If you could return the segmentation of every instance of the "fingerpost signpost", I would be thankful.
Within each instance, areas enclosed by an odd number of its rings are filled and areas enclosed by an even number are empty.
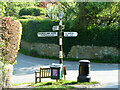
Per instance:
[[[63,32],[63,29],[65,29],[65,25],[62,25],[62,20],[64,13],[61,11],[59,14],[59,16],[60,20],[59,25],[55,26],[52,27],[53,31],[60,31],[58,32],[38,32],[37,35],[39,37],[57,37],[58,35],[59,39],[59,44],[60,48],[59,55],[59,63],[62,64],[63,64],[63,52],[62,39],[64,37],[77,37],[78,33],[76,32]]]

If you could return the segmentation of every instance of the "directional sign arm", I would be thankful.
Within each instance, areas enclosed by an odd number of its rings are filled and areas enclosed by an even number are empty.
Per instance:
[[[37,35],[39,37],[54,37],[58,36],[58,32],[38,32]]]
[[[58,36],[58,32],[38,32],[37,35],[39,37],[54,37]],[[76,32],[64,32],[62,36],[67,37],[77,37],[78,35],[78,33]],[[62,33],[62,32],[61,31],[61,33]]]
[[[76,32],[64,32],[64,37],[77,37],[78,35],[78,33]]]
[[[53,31],[58,30],[60,30],[60,28],[58,24],[57,26],[53,26],[52,29]],[[65,29],[65,25],[61,25],[62,29]]]

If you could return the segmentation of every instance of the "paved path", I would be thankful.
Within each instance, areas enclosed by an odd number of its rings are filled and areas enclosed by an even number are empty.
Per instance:
[[[35,71],[39,71],[39,67],[42,66],[51,65],[53,63],[59,63],[59,61],[57,60],[52,60],[37,58],[23,55],[19,53],[18,52],[17,62],[18,63],[14,65],[13,77],[12,78],[12,83],[19,83],[30,82],[34,82],[34,73]],[[91,63],[90,66],[91,66],[90,70],[91,80],[93,81],[97,81],[103,84],[102,88],[118,88],[118,64],[109,64]],[[67,70],[67,75],[66,80],[77,80],[78,74],[79,63],[78,62],[68,61],[64,61],[64,65],[66,66]],[[42,79],[42,81],[47,81],[52,79]]]

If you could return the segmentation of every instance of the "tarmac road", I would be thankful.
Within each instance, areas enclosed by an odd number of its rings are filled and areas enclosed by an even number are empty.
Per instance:
[[[18,53],[17,62],[18,63],[14,65],[14,69],[12,79],[12,83],[21,83],[30,82],[34,82],[35,79],[33,78],[35,77],[34,74],[35,71],[39,71],[40,66],[47,66],[52,64],[53,63],[59,63],[59,61],[57,60],[53,60],[38,58],[33,57],[20,54],[21,53]],[[90,63],[90,71],[91,81],[97,81],[104,85],[103,86],[99,88],[118,88],[118,64],[111,64],[95,63]],[[67,72],[66,80],[77,80],[78,75],[79,63],[79,62],[68,61],[64,61],[64,63],[62,63],[66,66]],[[52,80],[48,78],[49,79],[42,79],[42,81],[46,81],[51,80],[49,81],[54,81],[56,80]]]

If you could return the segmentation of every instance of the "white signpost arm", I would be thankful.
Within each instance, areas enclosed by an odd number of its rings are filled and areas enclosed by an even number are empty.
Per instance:
[[[58,32],[38,32],[37,35],[39,37],[54,37],[58,36]]]

